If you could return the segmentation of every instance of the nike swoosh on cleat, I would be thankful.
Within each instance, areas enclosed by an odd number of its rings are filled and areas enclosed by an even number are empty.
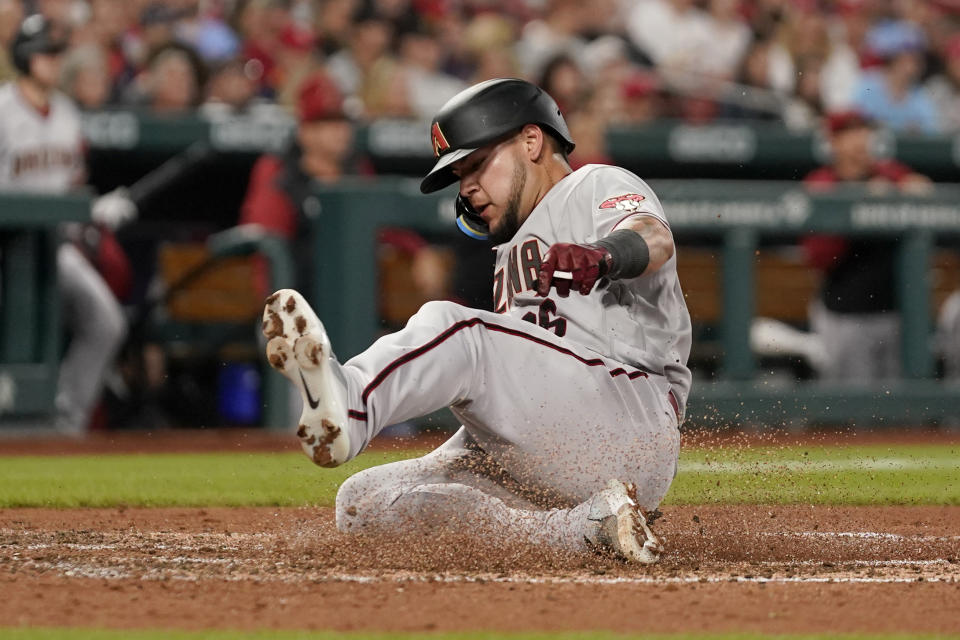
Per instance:
[[[300,375],[304,390],[307,396],[308,403],[312,409],[317,409],[320,403],[320,401],[313,398],[303,374],[301,370],[298,375]]]

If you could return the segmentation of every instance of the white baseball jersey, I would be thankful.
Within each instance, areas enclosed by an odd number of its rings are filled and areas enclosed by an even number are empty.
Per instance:
[[[99,397],[104,377],[125,336],[125,318],[122,309],[98,271],[70,242],[62,242],[57,253],[57,275],[62,304],[62,319],[71,334],[72,338],[60,364],[56,401],[57,412],[55,418],[59,430],[72,433],[83,433]],[[84,176],[83,146],[79,113],[68,97],[58,92],[51,93],[49,109],[43,114],[28,102],[15,81],[0,86],[0,191],[24,191],[51,194],[62,194],[81,184]]]
[[[560,242],[593,243],[637,216],[653,216],[669,228],[662,206],[651,188],[633,173],[618,167],[602,165],[586,165],[564,178],[552,188],[530,214],[510,241],[498,247],[494,287],[494,307],[496,311],[525,319],[600,354],[647,371],[666,375],[683,411],[693,379],[687,365],[691,344],[691,323],[676,271],[676,253],[658,271],[635,278],[610,282],[604,287],[595,287],[586,297],[573,290],[565,299],[553,291],[547,298],[536,297],[537,279],[542,258],[551,245]]]
[[[0,190],[19,190],[49,193],[62,193],[77,185],[83,175],[83,150],[80,117],[77,110],[67,97],[57,92],[51,94],[49,110],[45,115],[28,103],[15,82],[10,82],[0,87]]]

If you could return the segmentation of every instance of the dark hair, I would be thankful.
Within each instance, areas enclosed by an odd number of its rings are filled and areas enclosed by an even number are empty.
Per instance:
[[[149,69],[159,57],[170,52],[178,52],[183,54],[187,59],[193,71],[198,84],[198,88],[201,92],[207,81],[208,73],[207,67],[200,55],[191,46],[178,42],[171,42],[162,45],[150,51],[145,62],[145,67]]]
[[[565,53],[560,53],[550,58],[542,70],[536,83],[545,91],[553,96],[552,76],[557,69],[566,66],[572,66],[579,69],[578,65],[571,56]]]

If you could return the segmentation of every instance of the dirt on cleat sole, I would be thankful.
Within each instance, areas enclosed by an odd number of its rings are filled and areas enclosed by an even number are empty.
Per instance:
[[[281,290],[267,298],[263,316],[263,332],[269,338],[265,351],[270,365],[297,386],[303,400],[303,412],[300,417],[297,433],[305,453],[317,466],[332,467],[341,464],[350,456],[349,434],[345,431],[348,419],[346,404],[346,383],[331,350],[325,330],[309,305],[300,294],[292,290]]]

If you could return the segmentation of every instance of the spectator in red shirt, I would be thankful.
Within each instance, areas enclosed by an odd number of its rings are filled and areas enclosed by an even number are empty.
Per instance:
[[[254,223],[285,237],[292,243],[298,272],[298,287],[308,287],[314,268],[308,234],[301,233],[303,221],[319,215],[320,205],[314,193],[314,183],[332,184],[349,175],[371,175],[373,170],[368,163],[354,155],[354,125],[344,108],[344,100],[336,84],[323,72],[318,72],[305,79],[297,95],[297,110],[298,122],[295,138],[280,155],[266,154],[260,157],[254,165],[240,215],[240,224]],[[412,275],[418,288],[428,298],[442,297],[446,279],[440,256],[422,237],[412,231],[396,228],[385,228],[380,231],[379,240],[413,257]],[[261,270],[261,280],[258,285],[265,295],[270,291],[266,270]]]
[[[811,327],[823,342],[827,359],[820,372],[824,379],[835,382],[847,381],[855,383],[895,379],[900,373],[900,322],[894,284],[894,259],[897,243],[893,240],[823,235],[811,235],[802,241],[809,263],[823,272],[823,280],[818,301],[811,308]],[[824,191],[846,183],[864,183],[870,191],[878,193],[894,190],[904,193],[919,194],[931,188],[930,180],[897,161],[877,159],[874,153],[873,124],[860,113],[851,111],[831,114],[825,122],[832,155],[830,164],[814,170],[804,180],[810,190]]]

